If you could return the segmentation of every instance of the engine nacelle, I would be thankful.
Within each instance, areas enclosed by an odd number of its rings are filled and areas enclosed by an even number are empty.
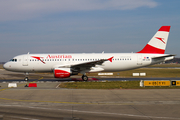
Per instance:
[[[70,77],[71,73],[71,72],[70,68],[55,68],[54,71],[54,77],[57,78],[65,78]]]

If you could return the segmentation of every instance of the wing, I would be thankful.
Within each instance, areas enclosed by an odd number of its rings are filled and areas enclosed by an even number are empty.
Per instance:
[[[108,59],[103,59],[95,61],[87,62],[74,65],[71,66],[72,70],[76,70],[75,71],[77,70],[79,71],[86,70],[90,70],[91,68],[96,66],[97,65],[102,65],[105,61],[109,61],[112,62],[113,57],[112,57]]]
[[[54,66],[54,68],[71,68],[71,70],[75,72],[79,72],[84,70],[88,70],[87,71],[91,69],[91,68],[96,66],[97,65],[102,65],[105,61],[109,61],[112,62],[113,57],[112,57],[108,59],[103,59],[94,61],[86,62],[76,64],[66,65],[62,65]]]

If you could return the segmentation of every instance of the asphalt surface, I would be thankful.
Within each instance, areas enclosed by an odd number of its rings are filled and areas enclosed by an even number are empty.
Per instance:
[[[119,89],[113,90],[99,90],[77,89],[68,89],[58,88],[59,82],[57,83],[37,83],[37,87],[30,88],[28,87],[24,87],[25,83],[18,83],[18,88],[8,88],[5,86],[9,83],[1,83],[0,98],[0,114],[3,118],[3,120],[15,119],[21,120],[25,119],[32,120],[70,120],[73,118],[84,120],[90,120],[94,119],[103,120],[120,120],[118,119],[127,120],[176,120],[180,119],[180,90],[176,89],[144,90]]]
[[[46,79],[39,77],[31,79],[31,82],[36,83],[38,87],[25,87],[25,85],[29,83],[22,81],[21,76],[19,77],[11,75],[1,72],[0,75],[6,75],[5,80],[0,79],[0,120],[93,120],[91,119],[98,120],[180,120],[180,89],[116,89],[102,90],[96,89],[92,90],[88,89],[66,89],[58,87],[62,80],[54,79]],[[8,88],[8,84],[13,83],[17,84],[17,87],[13,88]],[[120,78],[107,78],[105,79],[97,79],[100,80],[119,80]],[[74,80],[82,80],[79,78],[70,78],[69,81]],[[128,78],[130,80],[138,80],[142,78],[132,79],[134,78]],[[121,78],[123,80],[127,80],[127,78]],[[165,80],[165,77],[160,79]],[[148,78],[151,79],[157,79],[155,78]],[[98,80],[96,79],[91,79],[92,80]]]

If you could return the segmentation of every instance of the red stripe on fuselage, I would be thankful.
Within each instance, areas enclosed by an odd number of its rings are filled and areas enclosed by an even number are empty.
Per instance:
[[[172,26],[163,26],[157,31],[161,31],[168,32],[170,31],[170,27]]]
[[[164,54],[165,50],[157,48],[154,47],[148,44],[140,51],[136,53],[146,53],[159,54]]]

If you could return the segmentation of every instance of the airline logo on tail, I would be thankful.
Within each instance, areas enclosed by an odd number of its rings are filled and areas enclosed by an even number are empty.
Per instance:
[[[165,44],[164,39],[165,38],[154,37],[161,41]]]
[[[171,26],[162,26],[156,33],[148,43],[141,51],[137,52],[138,53],[142,53],[157,54],[164,54],[166,46],[166,44],[167,42],[170,29]]]

